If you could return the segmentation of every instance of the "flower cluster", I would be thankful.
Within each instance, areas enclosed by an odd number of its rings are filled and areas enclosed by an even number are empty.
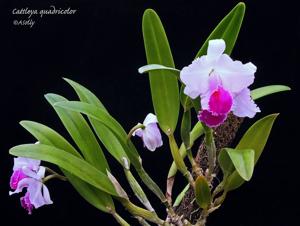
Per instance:
[[[14,158],[14,162],[13,173],[10,180],[10,186],[13,191],[8,192],[10,195],[22,192],[23,188],[27,188],[25,195],[20,199],[22,207],[27,210],[30,215],[32,212],[33,208],[38,208],[44,205],[50,204],[54,203],[51,200],[48,188],[44,185],[42,180],[45,176],[45,172],[46,170],[44,166],[40,166],[41,161],[22,157],[17,157],[19,158]]]
[[[183,68],[180,74],[180,79],[185,85],[184,93],[193,99],[200,96],[202,109],[199,113],[198,117],[200,121],[204,122],[208,127],[217,127],[225,121],[230,112],[239,117],[248,117],[252,118],[260,110],[252,100],[250,94],[249,86],[254,82],[254,74],[256,71],[256,66],[249,62],[249,63],[244,64],[239,61],[233,61],[228,55],[223,53],[226,46],[224,40],[219,39],[209,41],[207,55],[202,56],[194,60],[191,65]]]

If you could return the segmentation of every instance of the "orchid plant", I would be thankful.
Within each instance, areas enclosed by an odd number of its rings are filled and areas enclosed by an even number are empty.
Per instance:
[[[77,93],[80,101],[70,101],[58,94],[46,94],[45,98],[54,109],[77,147],[72,145],[56,131],[42,124],[31,121],[21,121],[21,125],[35,137],[36,143],[19,145],[10,149],[10,154],[16,156],[10,183],[11,190],[10,195],[26,191],[21,200],[21,205],[31,215],[34,209],[53,203],[46,185],[48,180],[56,178],[70,182],[82,197],[93,206],[103,212],[111,214],[120,225],[130,225],[117,213],[114,202],[118,202],[135,218],[140,225],[193,225],[202,226],[206,225],[207,217],[221,206],[229,192],[238,188],[252,177],[255,166],[266,144],[273,124],[278,114],[267,115],[255,122],[242,137],[236,147],[229,147],[244,117],[252,118],[261,111],[254,101],[267,95],[291,89],[287,86],[279,85],[272,85],[250,90],[249,86],[253,83],[257,67],[252,63],[243,63],[230,57],[241,26],[245,10],[245,3],[239,3],[228,13],[212,32],[203,45],[192,62],[181,70],[176,69],[165,31],[158,15],[151,9],[146,10],[143,17],[143,35],[148,65],[139,68],[139,73],[149,73],[150,85],[153,105],[155,114],[149,112],[143,123],[138,123],[127,133],[116,119],[111,115],[96,96],[85,87],[69,79],[64,79]],[[142,164],[142,159],[134,144],[140,137],[146,150],[154,151],[158,148],[168,149],[167,144],[163,144],[162,135],[168,138],[170,153],[173,159],[166,182],[166,192],[148,175]],[[129,186],[121,185],[106,159],[98,140],[102,143],[108,153],[115,158],[122,167]],[[167,210],[165,216],[160,216],[152,205],[146,194],[145,187],[155,194]],[[175,200],[172,192],[178,170],[186,180],[186,184],[179,186],[185,187]],[[49,168],[42,166],[41,160],[57,165],[61,170],[60,174]],[[144,207],[132,202],[127,194],[128,186]],[[176,127],[180,129],[181,143],[175,135]],[[200,138],[202,145],[194,147],[194,142]],[[193,127],[191,121],[197,121]],[[177,125],[180,117],[181,124]],[[166,155],[167,151],[160,154]],[[180,115],[180,105],[182,110]]]

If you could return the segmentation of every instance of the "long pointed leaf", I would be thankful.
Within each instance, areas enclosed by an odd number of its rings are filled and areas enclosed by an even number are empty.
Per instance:
[[[128,159],[128,157],[124,149],[119,140],[113,132],[107,127],[102,123],[92,118],[91,122],[96,133],[99,138],[105,147],[109,152],[119,163],[125,167],[129,167],[125,165],[124,164],[124,158]],[[130,165],[129,159],[126,164]]]
[[[103,172],[106,172],[106,169],[110,169],[109,168],[108,164],[102,150],[95,136],[83,116],[78,113],[55,107],[55,103],[62,101],[67,101],[67,99],[59,95],[55,94],[46,94],[45,97],[47,100],[55,110],[62,122],[74,141],[77,145],[81,151],[85,159],[94,166]]]
[[[257,88],[251,91],[251,96],[253,100],[256,100],[262,97],[273,94],[278,92],[287,91],[291,90],[291,88],[287,86],[281,85],[268,85],[270,86],[266,86],[258,88]]]
[[[92,93],[91,91],[82,85],[70,79],[64,78],[65,81],[74,89],[78,96],[81,101],[84,102],[88,103],[93,104],[101,108],[107,112],[108,112],[104,105],[102,103],[97,97],[97,96]]]
[[[179,112],[179,91],[177,78],[170,71],[164,70],[158,70],[156,71],[150,71],[149,76],[151,91],[153,105],[161,128],[167,135],[174,132],[177,124]],[[148,64],[158,64],[173,68],[175,67],[170,47],[162,24],[158,15],[151,9],[147,9],[144,13],[142,22],[144,42],[147,59]]]
[[[124,163],[123,158],[125,157],[127,160],[128,158],[122,146],[119,141],[116,137],[107,126],[91,117],[88,117],[88,118],[96,133],[98,137],[104,145],[105,147],[110,153],[119,163],[123,165]],[[84,102],[92,104],[100,108],[107,113],[108,113],[104,106],[98,98],[89,90],[83,86],[69,79],[64,78],[64,80],[73,87],[81,101]]]
[[[229,56],[230,55],[233,49],[239,33],[244,16],[246,7],[244,3],[240,2],[228,13],[216,27],[209,36],[206,40],[203,45],[198,52],[196,56],[196,58],[206,54],[209,40],[216,39],[224,39],[226,45],[225,54],[226,52]]]
[[[110,115],[102,109],[91,104],[75,101],[62,101],[64,102],[59,102],[55,104],[55,107],[60,108],[62,108],[78,112],[85,114],[90,117],[97,120],[102,123],[114,132],[118,138],[122,143],[122,144],[125,149],[127,155],[132,164],[137,168],[141,168],[141,164],[139,160],[139,155],[137,151],[133,145],[128,139],[127,141],[127,135],[126,133],[119,123]]]
[[[97,107],[102,108],[108,115],[108,112],[104,109],[102,104],[98,98],[90,91],[88,89],[77,83],[68,79],[64,79],[73,87],[81,101],[84,102],[89,103]],[[134,165],[139,175],[143,181],[149,188],[163,200],[164,196],[160,191],[158,187],[152,180],[148,178],[140,163],[135,163]],[[100,136],[104,134],[104,138],[108,138],[108,142],[112,142],[109,137],[105,136],[106,133],[103,128],[107,130],[111,137],[115,140],[114,134],[110,133],[109,127],[105,126],[101,121],[87,115],[96,132],[100,139],[102,138]],[[138,155],[133,145],[130,140],[124,140],[124,137],[126,137],[125,132],[121,126],[111,117],[107,117],[112,121],[112,124],[116,123],[115,131],[111,130],[116,134],[120,134],[119,135],[122,139],[123,145],[133,150],[134,154],[135,152],[137,157]],[[147,198],[139,188],[138,184],[133,182],[133,184],[130,182],[134,181],[136,182],[134,178],[132,178],[132,181],[127,177],[132,187],[135,192],[138,193],[138,198],[143,199],[142,201],[147,208],[149,208],[149,203],[147,203]],[[121,149],[120,145],[115,146],[110,144],[112,153],[115,149],[118,153]],[[128,158],[126,158],[127,167],[124,161],[123,163],[128,177],[128,173],[130,174],[132,173],[128,170],[129,166]],[[120,156],[122,159],[122,153]],[[117,143],[119,141],[114,141]],[[118,157],[119,161],[120,163],[120,159]],[[134,159],[138,160],[137,158]],[[135,186],[132,185],[135,184]],[[144,198],[141,197],[144,196]]]

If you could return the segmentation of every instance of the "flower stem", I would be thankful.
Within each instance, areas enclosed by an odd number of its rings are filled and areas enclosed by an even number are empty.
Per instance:
[[[55,178],[59,179],[63,181],[67,181],[67,177],[66,177],[62,175],[61,175],[55,171],[47,167],[45,167],[47,172],[52,173],[44,178],[43,179],[43,183],[44,183],[51,179]]]
[[[43,178],[42,182],[45,183],[49,180],[54,179],[52,178],[56,178],[59,179],[63,181],[67,181],[67,178],[61,175],[57,174],[52,174],[50,175],[49,175]]]
[[[200,167],[196,162],[194,158],[192,153],[191,148],[188,148],[187,150],[187,154],[189,161],[191,164],[193,173],[194,173],[198,176],[202,175],[202,171]]]
[[[206,220],[209,214],[208,214],[207,210],[203,210],[202,213],[195,226],[205,226],[206,224]]]
[[[58,174],[58,175],[60,174],[48,167],[45,167],[46,171],[50,173],[51,174]]]
[[[213,130],[205,125],[203,125],[205,133],[205,143],[208,154],[208,160],[209,166],[207,176],[208,181],[211,181],[212,179],[212,175],[216,165],[216,148],[213,135]]]
[[[177,172],[177,168],[175,163],[173,160],[173,162],[169,170],[169,171],[166,184],[166,195],[170,203],[172,202],[172,192],[175,179],[175,176]],[[190,147],[191,149],[194,143],[204,132],[203,126],[202,126],[201,122],[197,122],[190,133]],[[185,156],[186,158],[187,152],[184,143],[182,143],[179,149],[180,154],[184,160]],[[202,174],[201,168],[200,168],[197,163],[197,167],[198,169],[192,171],[194,171],[198,176],[198,170],[199,168],[200,172],[199,175],[203,175]]]
[[[129,132],[127,136],[127,140],[129,140],[132,136],[133,134],[136,130],[142,128],[140,129],[144,129],[146,127],[144,125],[139,123],[140,124],[138,124],[132,128]]]
[[[175,163],[179,171],[183,174],[191,185],[192,187],[196,186],[194,184],[194,180],[191,174],[188,170],[185,164],[181,155],[180,154],[177,144],[173,135],[174,134],[171,134],[167,137],[169,137],[169,141],[171,153]]]
[[[219,193],[223,191],[224,187],[224,180],[219,184],[218,185],[214,190],[212,194],[212,199],[214,199]]]
[[[222,195],[220,197],[216,198],[214,202],[214,206],[218,206],[222,204],[224,201],[227,195],[227,191],[224,191]]]

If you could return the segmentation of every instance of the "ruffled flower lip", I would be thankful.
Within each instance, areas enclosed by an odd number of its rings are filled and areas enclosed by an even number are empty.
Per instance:
[[[223,88],[224,87],[219,86],[215,91],[213,91],[210,97],[209,102],[209,110],[215,115],[223,114],[227,114],[231,109],[233,103],[233,99],[230,93]]]
[[[31,215],[32,213],[33,207],[34,207],[31,202],[30,200],[30,196],[29,192],[26,192],[25,196],[23,197],[21,197],[20,202],[21,202],[21,206],[28,211],[28,214]]]
[[[220,125],[226,120],[227,116],[227,114],[214,114],[210,111],[208,110],[204,110],[199,112],[198,117],[199,121],[204,122],[207,126],[212,127],[216,127]]]

